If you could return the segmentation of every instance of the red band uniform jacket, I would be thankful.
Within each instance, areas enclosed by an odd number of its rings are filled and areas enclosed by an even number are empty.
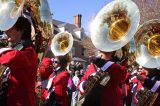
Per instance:
[[[37,55],[34,49],[30,46],[30,47],[25,48],[22,50],[21,51],[12,49],[7,51],[0,54],[0,64],[7,66],[10,68],[10,74],[8,80],[8,85],[9,83],[7,94],[7,106],[36,106],[35,89],[36,75],[37,71],[38,63]]]
[[[53,68],[52,66],[51,68],[52,64],[51,58],[44,57],[41,63],[41,65],[39,69],[40,69],[41,80],[44,81],[42,80],[47,80],[49,76],[53,73]]]
[[[55,77],[53,81],[53,85],[55,86],[55,90],[56,98],[55,96],[56,101],[60,101],[62,104],[62,106],[68,106],[68,99],[67,95],[68,87],[67,88],[68,82],[70,75],[68,72],[69,71],[63,71],[61,72]]]
[[[101,94],[101,98],[100,102],[101,106],[123,106],[123,102],[122,89],[122,83],[125,79],[126,75],[126,71],[125,67],[118,65],[120,64],[113,63],[107,70],[108,74],[109,73],[111,77],[109,81],[103,89],[102,88]],[[95,70],[93,65],[95,64],[91,64],[87,69],[79,84],[79,88],[82,94],[82,92],[80,88],[80,84],[84,82],[83,81],[87,80],[88,77],[92,74],[96,72],[96,70]]]

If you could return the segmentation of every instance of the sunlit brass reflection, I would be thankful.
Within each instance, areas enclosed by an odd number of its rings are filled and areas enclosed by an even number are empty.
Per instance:
[[[58,39],[58,41],[59,47],[61,51],[65,51],[69,45],[69,42],[68,37],[62,35],[62,37]]]
[[[130,26],[130,22],[129,18],[125,18],[127,19],[119,19],[113,23],[112,24],[109,30],[109,38],[114,41],[115,41],[122,39],[125,35],[126,37],[126,35],[129,30]]]
[[[138,28],[140,20],[140,14],[138,6],[131,0],[114,0],[113,2],[108,4],[101,9],[92,22],[90,26],[91,38],[92,42],[97,49],[108,52],[117,50],[124,46],[125,45],[131,40]],[[133,10],[134,7],[134,12]]]
[[[154,24],[152,24],[147,30],[147,28],[144,30],[142,36],[141,34],[141,39],[139,34],[139,38],[136,40],[140,41],[138,43],[144,44],[146,47],[149,54],[154,57],[156,56],[160,56],[160,37],[159,28],[156,24],[155,22]]]
[[[160,56],[160,34],[156,34],[158,35],[153,35],[149,40],[148,38],[147,48],[149,53],[154,56]]]
[[[52,40],[51,46],[51,50],[55,56],[61,56],[67,54],[69,52],[70,52],[71,49],[73,45],[73,37],[71,33],[67,32],[61,32],[57,34],[56,34]]]
[[[153,19],[148,21],[147,21],[140,26],[135,35],[135,44],[136,50],[135,48],[136,56],[136,62],[144,67],[149,68],[156,68],[160,66],[159,64],[160,60],[160,20],[158,19]]]
[[[109,40],[114,41],[118,41],[125,37],[129,31],[131,24],[131,23],[130,19],[128,15],[128,11],[125,6],[121,6],[121,4],[116,4],[118,5],[114,6],[113,10],[107,14],[106,18],[104,18],[104,23],[107,23],[109,28],[109,30],[107,34],[107,35],[109,39]]]
[[[22,0],[15,0],[15,2],[17,6],[18,8],[22,2]]]

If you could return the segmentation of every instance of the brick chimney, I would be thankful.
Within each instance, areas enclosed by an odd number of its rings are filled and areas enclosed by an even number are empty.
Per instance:
[[[82,15],[80,14],[78,14],[74,16],[74,25],[78,27],[79,29],[81,26],[81,19]]]

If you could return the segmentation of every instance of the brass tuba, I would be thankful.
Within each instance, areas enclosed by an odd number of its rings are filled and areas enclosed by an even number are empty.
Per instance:
[[[131,40],[139,25],[140,19],[140,13],[137,5],[131,0],[115,0],[103,7],[93,20],[91,23],[90,27],[91,37],[92,42],[96,48],[102,51],[109,52],[114,51],[119,49],[125,45]],[[89,83],[86,89],[87,89],[80,99],[81,99],[90,93],[91,90],[96,86],[97,82],[101,82],[101,79],[103,82],[103,78],[105,79],[106,77],[110,78],[108,74],[107,73],[107,77],[102,71],[100,71],[96,73],[97,75],[95,75],[97,78],[90,79],[89,78]],[[93,80],[96,79],[97,79],[98,78],[98,80]],[[108,82],[107,78],[106,81]]]
[[[160,63],[160,20],[156,19],[154,19],[149,21],[148,21],[141,25],[135,35],[135,39],[136,55],[136,59],[137,63],[147,68],[158,68],[160,66],[159,61]]]
[[[73,38],[71,33],[67,32],[61,32],[57,34],[56,34],[52,40],[51,46],[51,50],[55,56],[62,56],[68,53],[71,49],[73,45]]]
[[[7,30],[13,26],[16,22],[18,18],[21,14],[25,1],[26,0],[0,0],[0,30],[3,31]]]
[[[91,38],[92,42],[96,48],[100,49],[98,50],[109,52],[114,51],[119,49],[128,43],[133,37],[139,25],[140,19],[140,13],[137,5],[131,0],[115,0],[103,7],[92,22],[91,25],[91,31],[90,29],[91,34]]]
[[[158,68],[160,66],[159,62],[160,64],[160,20],[158,19],[152,19],[142,24],[139,28],[135,35],[135,39],[136,55],[136,62],[142,66],[148,68]],[[156,100],[159,93],[157,92],[152,92],[146,88],[143,89],[145,90],[141,90],[138,92],[138,96],[139,106],[152,106]]]

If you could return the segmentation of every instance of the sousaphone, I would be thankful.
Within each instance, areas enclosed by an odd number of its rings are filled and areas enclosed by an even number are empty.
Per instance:
[[[133,1],[129,0],[115,0],[113,1],[102,8],[93,21],[92,20],[90,32],[91,32],[91,38],[92,42],[97,49],[108,52],[117,50],[124,46],[125,45],[131,40],[135,33],[139,25],[140,19],[140,13],[138,7]]]
[[[138,7],[133,1],[129,0],[115,0],[113,1],[102,8],[91,23],[90,28],[91,36],[91,40],[95,47],[100,50],[103,51],[108,52],[115,51],[126,45],[132,38],[134,35],[139,25],[140,19],[140,13]],[[104,87],[106,85],[110,78],[110,76],[100,70],[101,71],[96,72],[96,75],[90,79],[88,79],[88,84],[86,88],[85,92],[80,98],[80,100],[85,97],[87,98],[87,95],[89,95],[92,90],[96,85],[96,84],[100,82]],[[88,101],[87,99],[85,100]]]
[[[73,45],[73,38],[71,33],[67,32],[61,32],[57,34],[56,34],[52,40],[51,45],[51,49],[52,53],[56,56],[62,56],[67,54],[71,49]]]
[[[136,55],[136,61],[138,64],[144,66],[142,67],[151,68],[156,68],[160,67],[160,20],[158,19],[152,19],[154,20],[150,20],[141,25],[135,35],[135,39]]]
[[[0,0],[0,30],[5,31],[12,27],[16,22],[18,18],[21,14],[25,1],[26,0]]]
[[[135,39],[136,55],[136,62],[140,65],[147,68],[159,68],[160,66],[160,20],[158,19],[152,19],[142,24],[139,28],[135,35]],[[137,94],[138,100],[139,101],[138,104],[140,106],[153,106],[159,95],[159,92],[153,92],[153,91],[148,89],[144,87],[144,90],[140,90]]]

